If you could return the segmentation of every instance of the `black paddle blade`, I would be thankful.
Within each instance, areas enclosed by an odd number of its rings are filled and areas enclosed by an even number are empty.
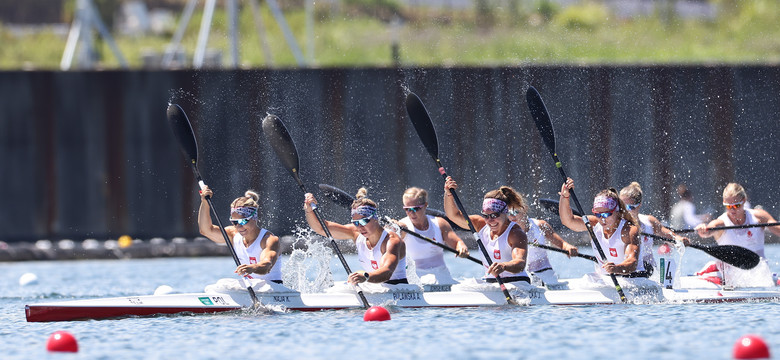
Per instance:
[[[703,251],[716,258],[724,262],[739,268],[747,270],[756,267],[760,261],[759,255],[752,251],[743,247],[732,245],[704,246],[702,245],[692,245],[689,247],[693,247]]]
[[[347,208],[351,208],[352,204],[355,199],[350,195],[344,191],[336,187],[330,185],[324,184],[319,184],[320,190],[331,200],[338,205]]]
[[[549,114],[539,93],[534,87],[529,87],[526,94],[526,98],[530,112],[545,144],[551,153],[555,154],[556,150],[555,137],[554,129]]]
[[[197,165],[198,149],[196,139],[190,123],[183,109],[178,104],[169,104],[167,111],[167,117],[172,130],[180,145],[181,149],[188,161],[191,161],[192,165]]]
[[[426,149],[435,160],[439,160],[438,151],[438,142],[435,129],[427,110],[419,97],[415,94],[411,92],[406,96],[406,107],[408,115],[417,133]]]
[[[292,174],[295,179],[298,180],[299,158],[295,145],[285,126],[276,115],[268,114],[262,122],[262,126],[263,132],[267,140],[271,145],[280,160],[283,164]]]
[[[551,199],[544,198],[540,198],[538,201],[540,206],[544,209],[548,211],[552,212],[557,215],[559,212],[559,201]],[[575,216],[583,216],[578,210],[572,208],[572,211]]]

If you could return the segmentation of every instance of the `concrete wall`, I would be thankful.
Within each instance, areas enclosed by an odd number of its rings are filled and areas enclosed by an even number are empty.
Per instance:
[[[260,123],[266,113],[275,113],[285,122],[299,149],[301,177],[310,191],[316,192],[318,182],[333,185],[353,193],[364,185],[389,215],[401,216],[400,195],[408,185],[429,188],[431,207],[442,209],[443,182],[409,122],[404,106],[404,88],[417,92],[428,108],[438,133],[442,163],[461,186],[460,194],[469,212],[477,213],[483,192],[507,183],[532,198],[555,197],[561,181],[529,115],[524,94],[530,84],[539,90],[554,120],[561,159],[568,174],[577,181],[579,197],[587,209],[595,192],[607,186],[621,187],[638,180],[646,191],[646,210],[664,219],[676,197],[674,187],[681,182],[689,184],[700,207],[720,212],[720,191],[728,181],[743,183],[754,205],[762,205],[777,217],[780,135],[780,67],[674,66],[670,67],[600,66],[596,67],[562,67],[286,70],[258,71],[0,72],[0,190],[0,240],[109,238],[125,234],[141,238],[197,235],[197,186],[164,117],[168,101],[180,104],[192,120],[200,147],[199,171],[215,192],[215,204],[226,221],[230,202],[249,188],[260,191],[264,225],[278,233],[288,233],[303,223],[302,194],[263,139]],[[322,199],[324,215],[333,221],[347,222],[348,212]]]

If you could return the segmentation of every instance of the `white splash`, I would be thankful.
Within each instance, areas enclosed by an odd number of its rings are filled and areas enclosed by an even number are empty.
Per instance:
[[[333,285],[333,277],[330,267],[330,262],[334,254],[328,243],[324,241],[313,231],[309,228],[305,228],[297,227],[294,232],[295,240],[293,244],[294,248],[287,261],[283,263],[282,269],[283,279],[285,286],[303,293],[318,293]]]

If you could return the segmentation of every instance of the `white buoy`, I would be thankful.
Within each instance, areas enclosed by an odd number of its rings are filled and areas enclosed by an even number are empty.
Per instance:
[[[82,245],[81,245],[83,249],[92,250],[100,248],[101,244],[95,239],[86,239],[82,241]]]
[[[36,277],[38,276],[33,273],[26,273],[22,275],[21,275],[19,279],[19,282],[20,286],[34,285],[38,283],[38,278]]]
[[[40,250],[50,250],[52,247],[52,243],[50,240],[46,239],[42,239],[35,242],[35,247]]]
[[[173,289],[171,286],[165,285],[160,285],[162,286],[158,286],[156,290],[154,291],[154,295],[164,295],[173,293]]]

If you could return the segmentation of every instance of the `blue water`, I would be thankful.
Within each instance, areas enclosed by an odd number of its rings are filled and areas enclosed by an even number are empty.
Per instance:
[[[392,320],[385,322],[363,322],[363,310],[278,313],[254,313],[247,311],[237,313],[49,323],[27,323],[24,314],[24,304],[53,300],[151,294],[159,285],[169,285],[179,292],[201,292],[205,285],[232,274],[232,258],[172,258],[132,260],[28,262],[0,264],[3,276],[0,280],[0,346],[2,359],[114,359],[118,358],[159,359],[183,358],[202,359],[327,359],[331,358],[392,359],[598,359],[611,358],[638,359],[730,359],[735,340],[746,333],[760,334],[775,352],[780,351],[780,305],[772,303],[660,305],[549,306],[449,309],[392,309]],[[79,340],[79,354],[47,353],[45,346],[48,336],[59,329],[69,331]],[[579,277],[593,268],[588,261],[551,253],[550,259],[562,277]],[[467,261],[448,257],[447,261],[455,278],[478,276],[482,269]],[[682,264],[684,273],[692,273],[708,260],[707,255],[689,248]],[[36,285],[20,286],[17,279],[28,271],[40,277]],[[346,276],[337,259],[333,258],[331,264],[334,280],[343,280]],[[767,255],[771,259],[780,259],[780,245],[767,246]],[[357,268],[356,257],[347,255],[348,263]],[[774,272],[780,270],[777,260],[769,263]]]

